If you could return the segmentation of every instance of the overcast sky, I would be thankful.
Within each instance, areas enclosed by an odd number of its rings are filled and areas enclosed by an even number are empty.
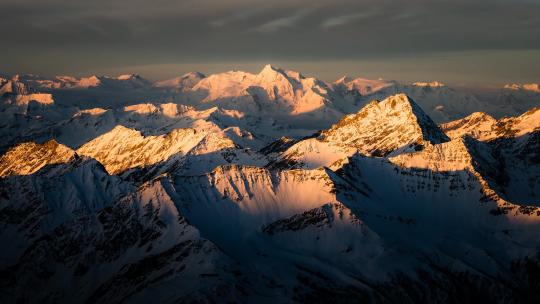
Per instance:
[[[209,73],[234,69],[257,71],[266,63],[299,70],[305,74],[317,76],[325,80],[332,80],[344,74],[406,81],[437,80],[455,84],[495,84],[509,82],[540,82],[540,0],[332,0],[95,0],[91,1],[53,0],[0,0],[0,23],[2,30],[0,46],[0,73],[70,74],[74,75],[137,73],[154,80],[168,78],[193,70]]]

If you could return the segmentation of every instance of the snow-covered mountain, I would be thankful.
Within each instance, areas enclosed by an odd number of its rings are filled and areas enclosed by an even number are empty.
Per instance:
[[[460,92],[437,82],[419,82],[408,86],[389,81],[343,78],[332,84],[268,65],[256,74],[235,71],[205,76],[197,72],[153,84],[137,76],[73,78],[68,76],[51,79],[30,75],[2,79],[0,170],[0,245],[0,303],[132,302],[310,302],[325,303],[340,301],[385,303],[464,302],[516,303],[535,302],[539,296],[540,258],[540,110],[533,108],[505,118],[480,112],[485,103],[476,95]],[[15,100],[34,94],[50,95],[50,104],[38,98],[26,103]],[[530,86],[504,88],[508,92],[530,90]]]
[[[436,81],[430,82],[416,82],[412,84],[402,84],[392,81],[377,80],[377,81],[359,78],[355,79],[347,78],[342,78],[333,84],[334,88],[339,91],[346,87],[346,98],[352,99],[357,107],[362,106],[374,99],[380,100],[399,93],[405,93],[416,101],[433,120],[439,123],[448,121],[463,117],[466,112],[466,114],[490,108],[489,103],[482,102],[480,97],[468,92],[456,90]]]
[[[321,132],[319,136],[300,141],[289,148],[279,157],[275,165],[318,167],[331,165],[341,161],[356,153],[369,156],[385,156],[395,151],[404,152],[410,150],[418,150],[427,143],[435,144],[448,141],[448,138],[439,128],[422,110],[413,100],[402,93],[388,98],[382,101],[372,101],[357,113],[348,115],[327,130]]]
[[[179,92],[187,91],[191,89],[201,80],[207,76],[199,72],[191,72],[181,76],[166,80],[162,81],[159,81],[154,84],[156,87],[170,89],[175,90]]]
[[[70,76],[58,76],[51,78],[42,77],[35,75],[19,75],[18,78],[25,83],[36,89],[95,89],[99,88],[122,89],[137,89],[152,86],[151,82],[136,74],[125,74],[117,77],[90,75],[92,76],[78,78]]]

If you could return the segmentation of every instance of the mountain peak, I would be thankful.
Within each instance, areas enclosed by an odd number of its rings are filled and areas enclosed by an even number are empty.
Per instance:
[[[193,88],[198,82],[207,76],[202,73],[198,72],[189,72],[181,76],[166,80],[156,82],[155,85],[156,87],[165,88],[173,88],[181,90],[187,90]]]
[[[139,79],[143,78],[140,75],[136,74],[124,74],[119,76],[115,79],[122,80],[126,80]]]
[[[70,148],[58,143],[53,139],[41,144],[33,142],[28,142],[19,144],[7,151],[0,159],[0,177],[12,175],[28,175],[36,172],[40,169],[48,165],[63,163],[68,162],[76,157],[76,153]]]
[[[505,137],[515,137],[524,135],[540,129],[540,108],[533,108],[517,117],[502,118],[498,120],[482,112],[476,112],[464,118],[441,125],[441,127],[448,136],[452,138],[458,138],[466,135],[482,141],[488,141],[496,138]]]
[[[277,68],[269,64],[268,64],[264,66],[264,67],[259,73],[257,76],[262,79],[268,81],[275,81],[281,78],[286,79],[288,82],[289,78],[287,74],[283,69]]]
[[[259,74],[261,74],[271,72],[278,72],[282,70],[280,69],[275,67],[270,64],[266,64],[260,72]]]
[[[87,87],[97,87],[102,84],[100,83],[102,82],[100,78],[101,77],[95,76],[97,75],[91,75],[93,76],[85,77],[81,78],[78,82],[77,86],[89,88]]]
[[[19,80],[21,78],[17,75],[10,80],[5,79],[7,80],[0,81],[0,96],[3,94],[7,93],[17,95],[22,95],[29,94],[30,90],[27,85],[23,82]]]
[[[360,151],[368,155],[383,156],[397,149],[411,145],[420,145],[426,142],[433,144],[448,141],[448,138],[414,101],[404,94],[396,94],[382,101],[373,101],[368,104],[357,113],[346,116],[329,130],[321,133],[321,139],[355,147]]]
[[[196,145],[197,145],[206,134],[194,129],[174,129],[169,133],[157,136],[143,136],[140,131],[135,130],[119,125],[110,131],[81,146],[77,151],[78,154],[92,157],[96,159],[105,166],[106,170],[111,174],[117,174],[136,167],[142,168],[148,166],[161,162],[176,154],[184,155]]]
[[[193,72],[189,72],[181,76],[183,78],[201,78],[201,79],[206,77],[206,75],[200,72],[196,71],[191,71]]]

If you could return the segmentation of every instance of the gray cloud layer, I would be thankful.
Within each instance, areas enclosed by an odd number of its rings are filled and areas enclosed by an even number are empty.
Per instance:
[[[3,60],[0,66],[4,71],[34,71],[56,73],[62,71],[82,72],[97,68],[174,63],[244,61],[317,61],[366,59],[457,52],[540,50],[540,1],[536,0],[356,0],[331,0],[326,1],[306,0],[151,0],[105,0],[83,1],[55,0],[0,0],[0,24],[3,34],[0,50]]]

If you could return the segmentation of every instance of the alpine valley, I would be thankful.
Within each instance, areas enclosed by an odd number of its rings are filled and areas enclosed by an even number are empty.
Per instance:
[[[406,84],[391,81],[344,77],[332,83],[268,65],[256,74],[238,71],[209,75],[196,72],[154,83],[136,75],[86,77],[19,75],[0,77],[0,303],[293,303],[470,303],[538,303],[540,296],[540,96],[539,84],[510,84],[485,94],[451,88],[437,81]]]

